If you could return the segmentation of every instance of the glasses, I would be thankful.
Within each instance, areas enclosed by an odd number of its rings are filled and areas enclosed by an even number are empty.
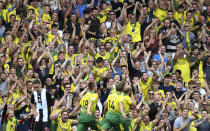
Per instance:
[[[106,48],[100,48],[101,50]]]
[[[149,95],[154,95],[154,93],[149,93]]]

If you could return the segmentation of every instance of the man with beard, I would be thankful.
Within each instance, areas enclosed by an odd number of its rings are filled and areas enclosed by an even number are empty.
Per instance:
[[[68,119],[68,112],[67,111],[63,111],[62,113],[61,111],[61,118],[58,118],[58,115],[56,116],[57,118],[56,117],[58,125],[57,127],[57,131],[61,131],[66,130],[67,131],[71,131],[72,124],[76,124],[79,122],[76,120]]]
[[[206,110],[202,110],[201,113],[202,118],[196,121],[195,122],[194,127],[198,128],[197,129],[197,131],[206,131],[210,130],[210,119],[208,115],[208,111]]]

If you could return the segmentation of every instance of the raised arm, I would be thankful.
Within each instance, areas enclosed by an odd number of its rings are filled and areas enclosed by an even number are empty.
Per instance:
[[[81,105],[79,104],[77,104],[73,111],[69,113],[69,117],[71,117],[73,115],[80,109]]]
[[[145,69],[148,70],[149,70],[148,62],[151,55],[151,51],[149,51],[146,57],[145,64]]]
[[[76,14],[79,18],[80,16],[79,11],[76,6],[76,1],[74,0],[72,0],[72,3],[73,7],[76,11]]]
[[[208,95],[210,95],[210,91],[209,86],[206,79],[206,74],[203,75],[204,82],[204,86]]]
[[[94,49],[92,44],[88,44],[91,46],[89,46],[89,50],[91,55],[94,56],[96,55],[96,51]]]
[[[91,3],[89,4],[87,4],[87,8],[88,8],[94,5],[94,0],[91,0]]]
[[[37,70],[39,66],[39,64],[41,60],[45,54],[45,49],[41,56],[37,59],[36,66]]]
[[[70,45],[71,43],[72,45],[75,39],[76,33],[76,28],[75,24],[72,23],[73,31],[71,37]],[[82,30],[82,29],[81,28],[81,30]]]
[[[160,67],[162,70],[164,67],[164,62],[165,64],[164,59],[164,57],[162,55],[160,50],[159,49],[158,53],[160,57],[161,62]]]
[[[147,26],[143,34],[143,38],[145,38],[148,34],[149,29],[159,20],[155,18],[155,20],[154,18],[151,24]]]
[[[138,0],[135,4],[134,11],[133,9],[133,13],[136,17],[136,12],[138,8],[139,4],[139,2]]]
[[[138,49],[135,54],[134,59],[137,59],[143,50],[142,48],[138,48]]]
[[[119,57],[120,51],[118,51],[118,53],[114,60],[112,61],[111,66],[114,66],[115,63]]]

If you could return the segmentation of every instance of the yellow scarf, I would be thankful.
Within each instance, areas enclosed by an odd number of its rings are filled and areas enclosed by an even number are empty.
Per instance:
[[[189,34],[190,33],[186,32],[186,42],[190,52],[191,52],[191,48],[190,43]]]

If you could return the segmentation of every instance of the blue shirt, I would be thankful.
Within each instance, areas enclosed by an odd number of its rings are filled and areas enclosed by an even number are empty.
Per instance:
[[[84,4],[80,5],[76,4],[76,8],[78,9],[80,16],[80,18],[83,14],[83,10],[84,12],[87,8],[87,4]],[[76,13],[76,9],[74,7],[73,11],[75,15]]]
[[[159,54],[155,54],[153,57],[153,60],[161,61],[160,56]],[[167,64],[168,60],[168,57],[166,57],[168,56],[164,57],[164,60]]]
[[[118,75],[119,73],[120,77],[122,75],[121,68],[122,67],[116,68],[114,65],[114,68]],[[113,70],[111,78],[115,77],[114,76],[114,72]]]

